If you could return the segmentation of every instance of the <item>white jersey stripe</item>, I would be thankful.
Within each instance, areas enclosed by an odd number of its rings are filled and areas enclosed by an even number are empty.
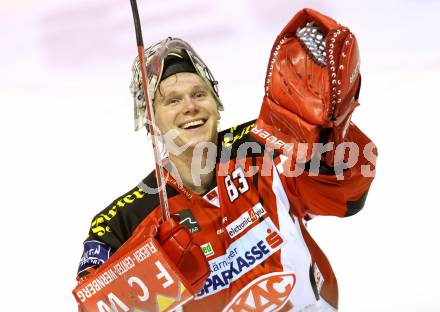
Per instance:
[[[293,311],[300,311],[308,306],[313,305],[317,302],[310,282],[309,273],[311,262],[311,256],[302,236],[299,224],[300,221],[296,218],[293,220],[289,213],[290,207],[288,199],[275,166],[273,166],[273,171],[272,190],[276,198],[277,212],[281,235],[287,242],[285,246],[281,251],[281,260],[284,271],[293,271],[297,276],[297,282],[290,296],[294,307]]]

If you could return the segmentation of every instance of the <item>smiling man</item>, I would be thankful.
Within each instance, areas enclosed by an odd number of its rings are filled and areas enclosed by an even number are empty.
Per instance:
[[[203,261],[195,261],[178,267],[183,275],[189,276],[197,293],[194,299],[183,306],[183,311],[336,311],[338,304],[338,286],[329,261],[307,231],[306,222],[319,215],[345,217],[353,215],[362,209],[373,177],[376,152],[373,144],[349,119],[357,103],[360,88],[359,55],[355,37],[349,30],[329,18],[309,9],[297,13],[277,39],[271,53],[266,82],[266,93],[260,115],[257,119],[218,133],[218,122],[223,105],[218,97],[217,85],[208,68],[187,43],[179,39],[168,38],[145,51],[150,99],[166,153],[161,164],[165,167],[166,185],[170,214],[175,215],[198,247],[193,250],[194,260],[201,249]],[[117,199],[93,219],[77,275],[82,278],[106,261],[144,224],[161,219],[155,177],[154,171],[136,187]],[[146,126],[145,104],[139,71],[139,63],[135,60],[131,88],[135,103],[136,129]],[[345,154],[348,141],[362,152]],[[301,148],[317,143],[318,149],[302,153]],[[358,155],[356,161],[349,162],[353,155]],[[299,169],[299,174],[292,174],[292,169]]]
[[[214,169],[205,174],[199,172],[191,172],[191,167],[194,171],[194,166],[187,166],[193,162],[194,150],[198,144],[202,144],[206,142],[217,143],[217,130],[220,117],[219,110],[219,104],[209,86],[197,73],[186,52],[180,50],[180,55],[175,52],[166,57],[160,84],[154,95],[154,101],[155,119],[160,132],[164,134],[174,130],[176,135],[173,143],[180,147],[185,146],[183,152],[178,155],[169,152],[169,160],[176,168],[184,185],[197,194],[202,194],[207,191],[212,182],[214,175]],[[206,166],[206,156],[200,164]],[[210,159],[211,169],[215,159]],[[198,177],[194,182],[194,175]]]

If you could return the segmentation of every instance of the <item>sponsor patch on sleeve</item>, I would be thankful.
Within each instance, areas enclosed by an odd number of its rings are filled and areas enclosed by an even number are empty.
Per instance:
[[[108,259],[110,255],[110,248],[103,243],[95,240],[84,241],[84,251],[80,261],[78,271],[78,275],[83,272],[89,268],[93,267],[97,267],[104,263]]]

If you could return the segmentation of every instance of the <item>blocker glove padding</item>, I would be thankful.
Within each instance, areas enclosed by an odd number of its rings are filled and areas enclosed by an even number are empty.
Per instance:
[[[334,147],[343,142],[349,126],[351,115],[358,102],[361,80],[359,69],[359,51],[355,36],[349,30],[332,19],[311,9],[304,9],[294,16],[277,38],[272,49],[266,76],[264,100],[256,126],[286,143],[294,143],[294,151],[300,142],[310,144],[306,160],[311,159],[311,145],[324,140],[323,143],[334,142]],[[328,152],[325,159],[329,165],[333,165],[334,152]]]
[[[159,225],[157,238],[162,247],[173,262],[191,285],[192,289],[189,290],[195,294],[202,290],[205,283],[211,272],[210,267],[202,250],[193,240],[193,238],[188,229],[177,222],[174,216]]]
[[[133,237],[140,235],[154,236],[157,240],[171,261],[175,264],[179,271],[190,285],[186,285],[192,294],[196,294],[200,292],[211,272],[210,267],[203,252],[200,247],[195,243],[191,234],[187,228],[178,223],[178,216],[173,216],[165,221],[150,221],[146,224],[142,223],[138,226],[133,234]]]

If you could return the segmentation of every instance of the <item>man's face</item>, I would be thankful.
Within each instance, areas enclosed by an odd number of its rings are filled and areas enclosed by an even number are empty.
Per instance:
[[[155,110],[155,116],[157,125],[163,135],[172,130],[177,131],[177,137],[174,141],[176,145],[181,146],[188,144],[192,147],[201,142],[211,142],[216,143],[217,137],[217,127],[219,116],[216,101],[204,80],[194,73],[183,72],[170,76],[161,82],[158,89],[155,94],[154,104]]]

